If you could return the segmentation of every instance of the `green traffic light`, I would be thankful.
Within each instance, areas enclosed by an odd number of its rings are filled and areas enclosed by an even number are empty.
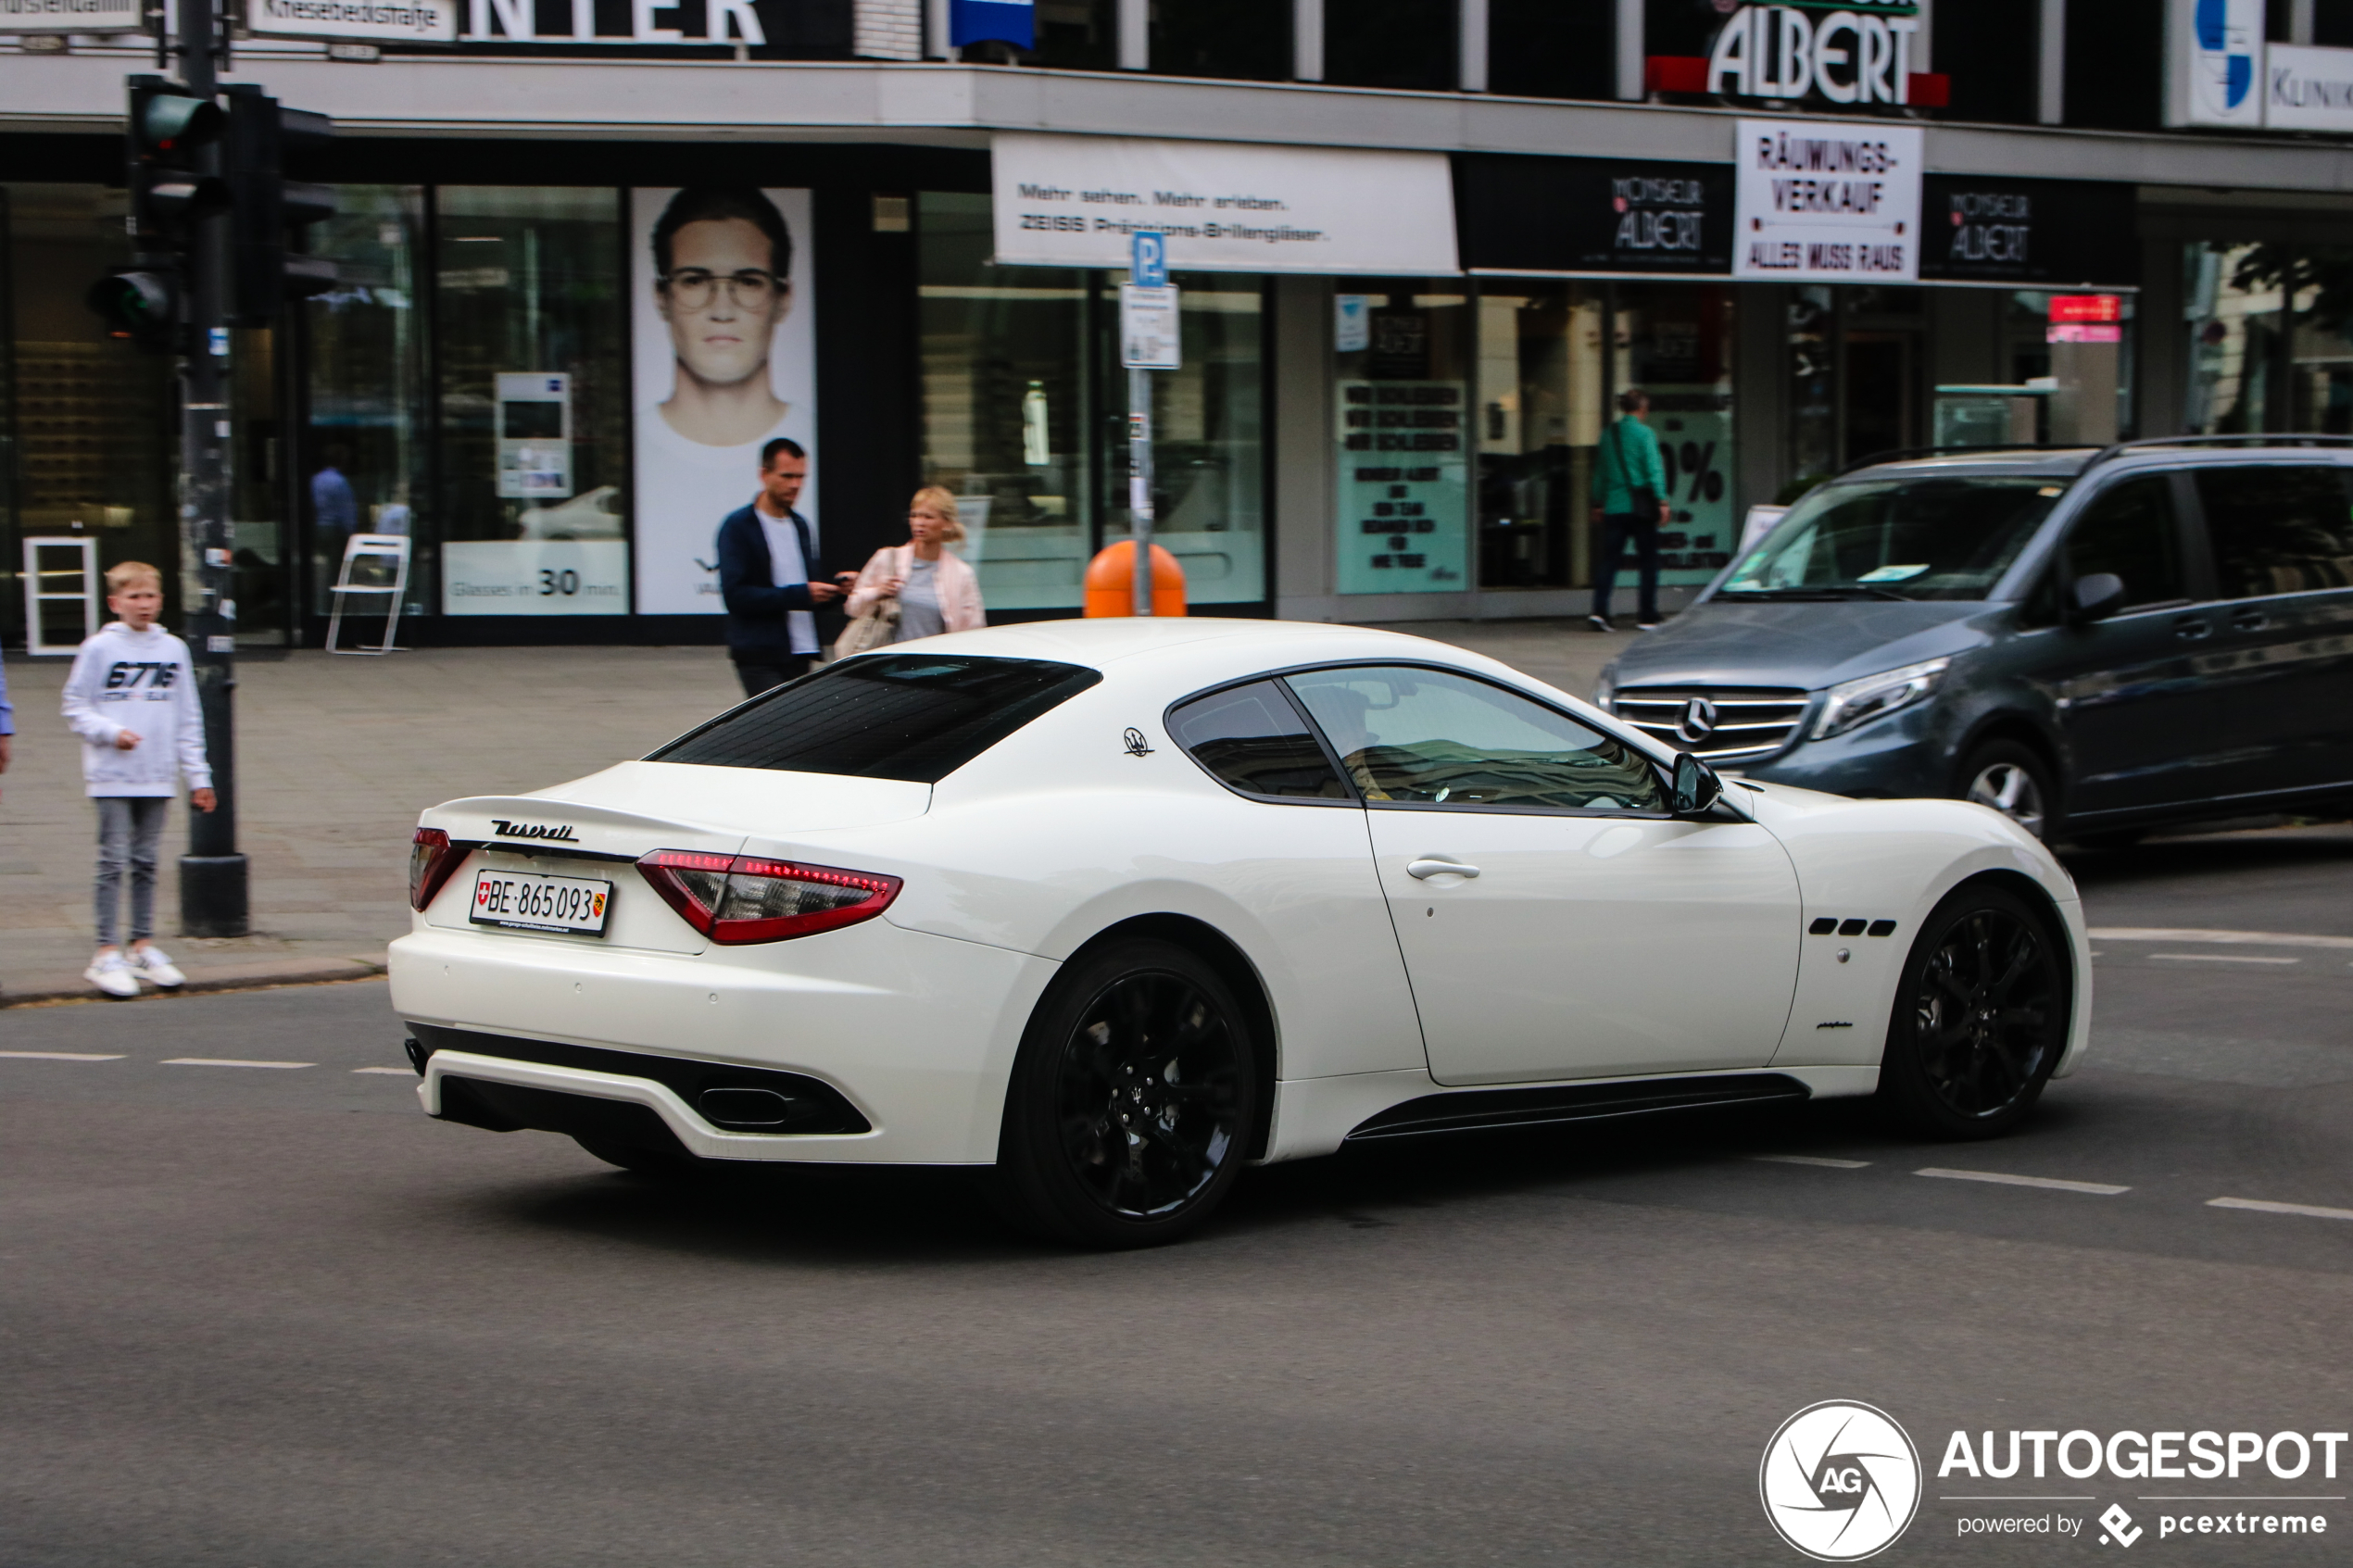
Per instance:
[[[143,347],[160,349],[168,347],[178,318],[176,293],[171,280],[165,274],[145,270],[122,270],[102,279],[91,288],[86,297],[87,306],[106,321],[110,335],[132,340]]]

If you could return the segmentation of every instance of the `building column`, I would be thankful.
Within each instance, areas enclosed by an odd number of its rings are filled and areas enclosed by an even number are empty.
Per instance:
[[[925,56],[929,58],[952,61],[961,58],[961,50],[950,44],[950,22],[949,0],[923,0],[925,19]]]
[[[1293,79],[1303,82],[1322,82],[1325,75],[1324,23],[1326,0],[1291,0],[1293,30]]]
[[[1457,0],[1458,24],[1458,87],[1464,92],[1485,92],[1488,87],[1490,51],[1490,0]]]
[[[2044,125],[2063,124],[2067,18],[2067,0],[2041,0],[2038,47],[2037,120]]]
[[[1142,71],[1150,69],[1150,0],[1116,0],[1116,55],[1118,68],[1125,70]]]
[[[2290,0],[2289,27],[2291,44],[2309,46],[2314,44],[2316,0]]]
[[[1641,101],[1645,95],[1645,44],[1644,0],[1616,0],[1614,30],[1617,96],[1623,101]]]
[[[1335,600],[1332,370],[1333,282],[1327,278],[1284,274],[1273,279],[1274,329],[1270,335],[1274,356],[1272,429],[1269,444],[1273,458],[1274,580],[1267,588],[1278,617],[1328,621],[1338,613]]]

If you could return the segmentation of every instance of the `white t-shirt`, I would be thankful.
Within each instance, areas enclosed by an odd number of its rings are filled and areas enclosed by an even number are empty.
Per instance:
[[[757,440],[728,446],[709,445],[688,440],[674,431],[657,407],[645,407],[637,414],[635,442],[635,575],[636,607],[641,613],[724,613],[718,579],[716,538],[720,521],[759,495],[760,450],[767,441],[784,435],[812,448],[813,421],[797,407]],[[815,531],[815,484],[813,475],[796,507]]]
[[[755,503],[754,514],[761,525],[772,561],[772,585],[781,587],[808,582],[808,575],[799,543],[799,532],[788,519],[774,518]],[[795,655],[813,655],[819,651],[813,612],[807,610],[790,610],[786,613],[791,650]],[[812,547],[817,546],[813,522],[810,525]]]

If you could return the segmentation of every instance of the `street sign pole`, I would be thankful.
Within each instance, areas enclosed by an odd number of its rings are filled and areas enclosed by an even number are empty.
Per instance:
[[[1154,521],[1151,370],[1178,368],[1176,291],[1168,284],[1164,234],[1141,231],[1131,237],[1130,283],[1122,292],[1123,361],[1128,370],[1129,502],[1134,533],[1134,615],[1153,614],[1151,550]]]
[[[242,936],[249,930],[247,862],[238,849],[233,717],[235,631],[227,462],[231,413],[226,394],[228,334],[225,323],[230,221],[227,213],[199,219],[189,252],[187,334],[182,367],[182,431],[180,497],[184,580],[196,587],[195,601],[185,606],[185,621],[217,804],[212,813],[192,813],[188,853],[179,861],[182,931],[195,937]],[[214,0],[178,0],[181,81],[208,103],[218,94],[218,50],[224,35]],[[223,171],[218,144],[205,154],[214,178]]]

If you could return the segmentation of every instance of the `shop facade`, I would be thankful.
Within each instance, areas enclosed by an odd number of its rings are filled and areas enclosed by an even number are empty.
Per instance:
[[[2353,431],[2353,192],[2341,191],[2334,129],[2073,126],[2024,89],[2010,119],[1972,85],[1969,32],[1905,31],[1916,5],[1809,35],[1804,83],[1764,7],[1721,7],[1696,31],[1660,6],[1609,8],[1621,65],[1629,14],[1651,29],[1637,69],[1541,97],[1466,84],[1472,9],[1501,29],[1512,8],[1451,5],[1453,86],[1303,76],[1301,33],[1219,56],[1216,33],[1150,35],[1203,68],[1182,75],[1158,56],[1071,59],[1065,9],[1116,41],[1129,6],[1039,7],[1038,49],[951,53],[941,20],[912,6],[854,5],[841,40],[770,1],[659,8],[693,46],[560,35],[555,11],[480,4],[456,47],[344,64],[308,44],[249,42],[232,74],[337,116],[340,136],[309,176],[336,187],[338,214],[311,235],[341,280],[274,328],[233,336],[233,470],[241,645],[318,646],[350,537],[377,533],[411,542],[403,642],[717,641],[714,527],[750,494],[759,445],[781,434],[811,450],[810,512],[837,566],[902,538],[905,501],[920,483],[954,492],[993,617],[1075,614],[1087,559],[1130,531],[1117,299],[1130,230],[1165,231],[1181,302],[1181,369],[1153,375],[1157,536],[1179,556],[1196,611],[1359,621],[1583,613],[1598,563],[1588,486],[1620,391],[1642,387],[1667,459],[1671,519],[1661,544],[1670,608],[1727,565],[1750,513],[1873,453],[1976,439],[2102,440],[2174,432]],[[170,365],[103,337],[79,296],[120,254],[120,82],[144,62],[132,45],[82,39],[62,54],[0,44],[7,353],[0,359],[6,640],[22,645],[21,542],[93,536],[102,558],[176,559]],[[1742,170],[1744,126],[1913,149],[1887,238],[1907,256],[1777,275]],[[760,254],[698,268],[663,248],[666,220],[734,220]],[[681,391],[689,381],[756,386],[718,413]]]

